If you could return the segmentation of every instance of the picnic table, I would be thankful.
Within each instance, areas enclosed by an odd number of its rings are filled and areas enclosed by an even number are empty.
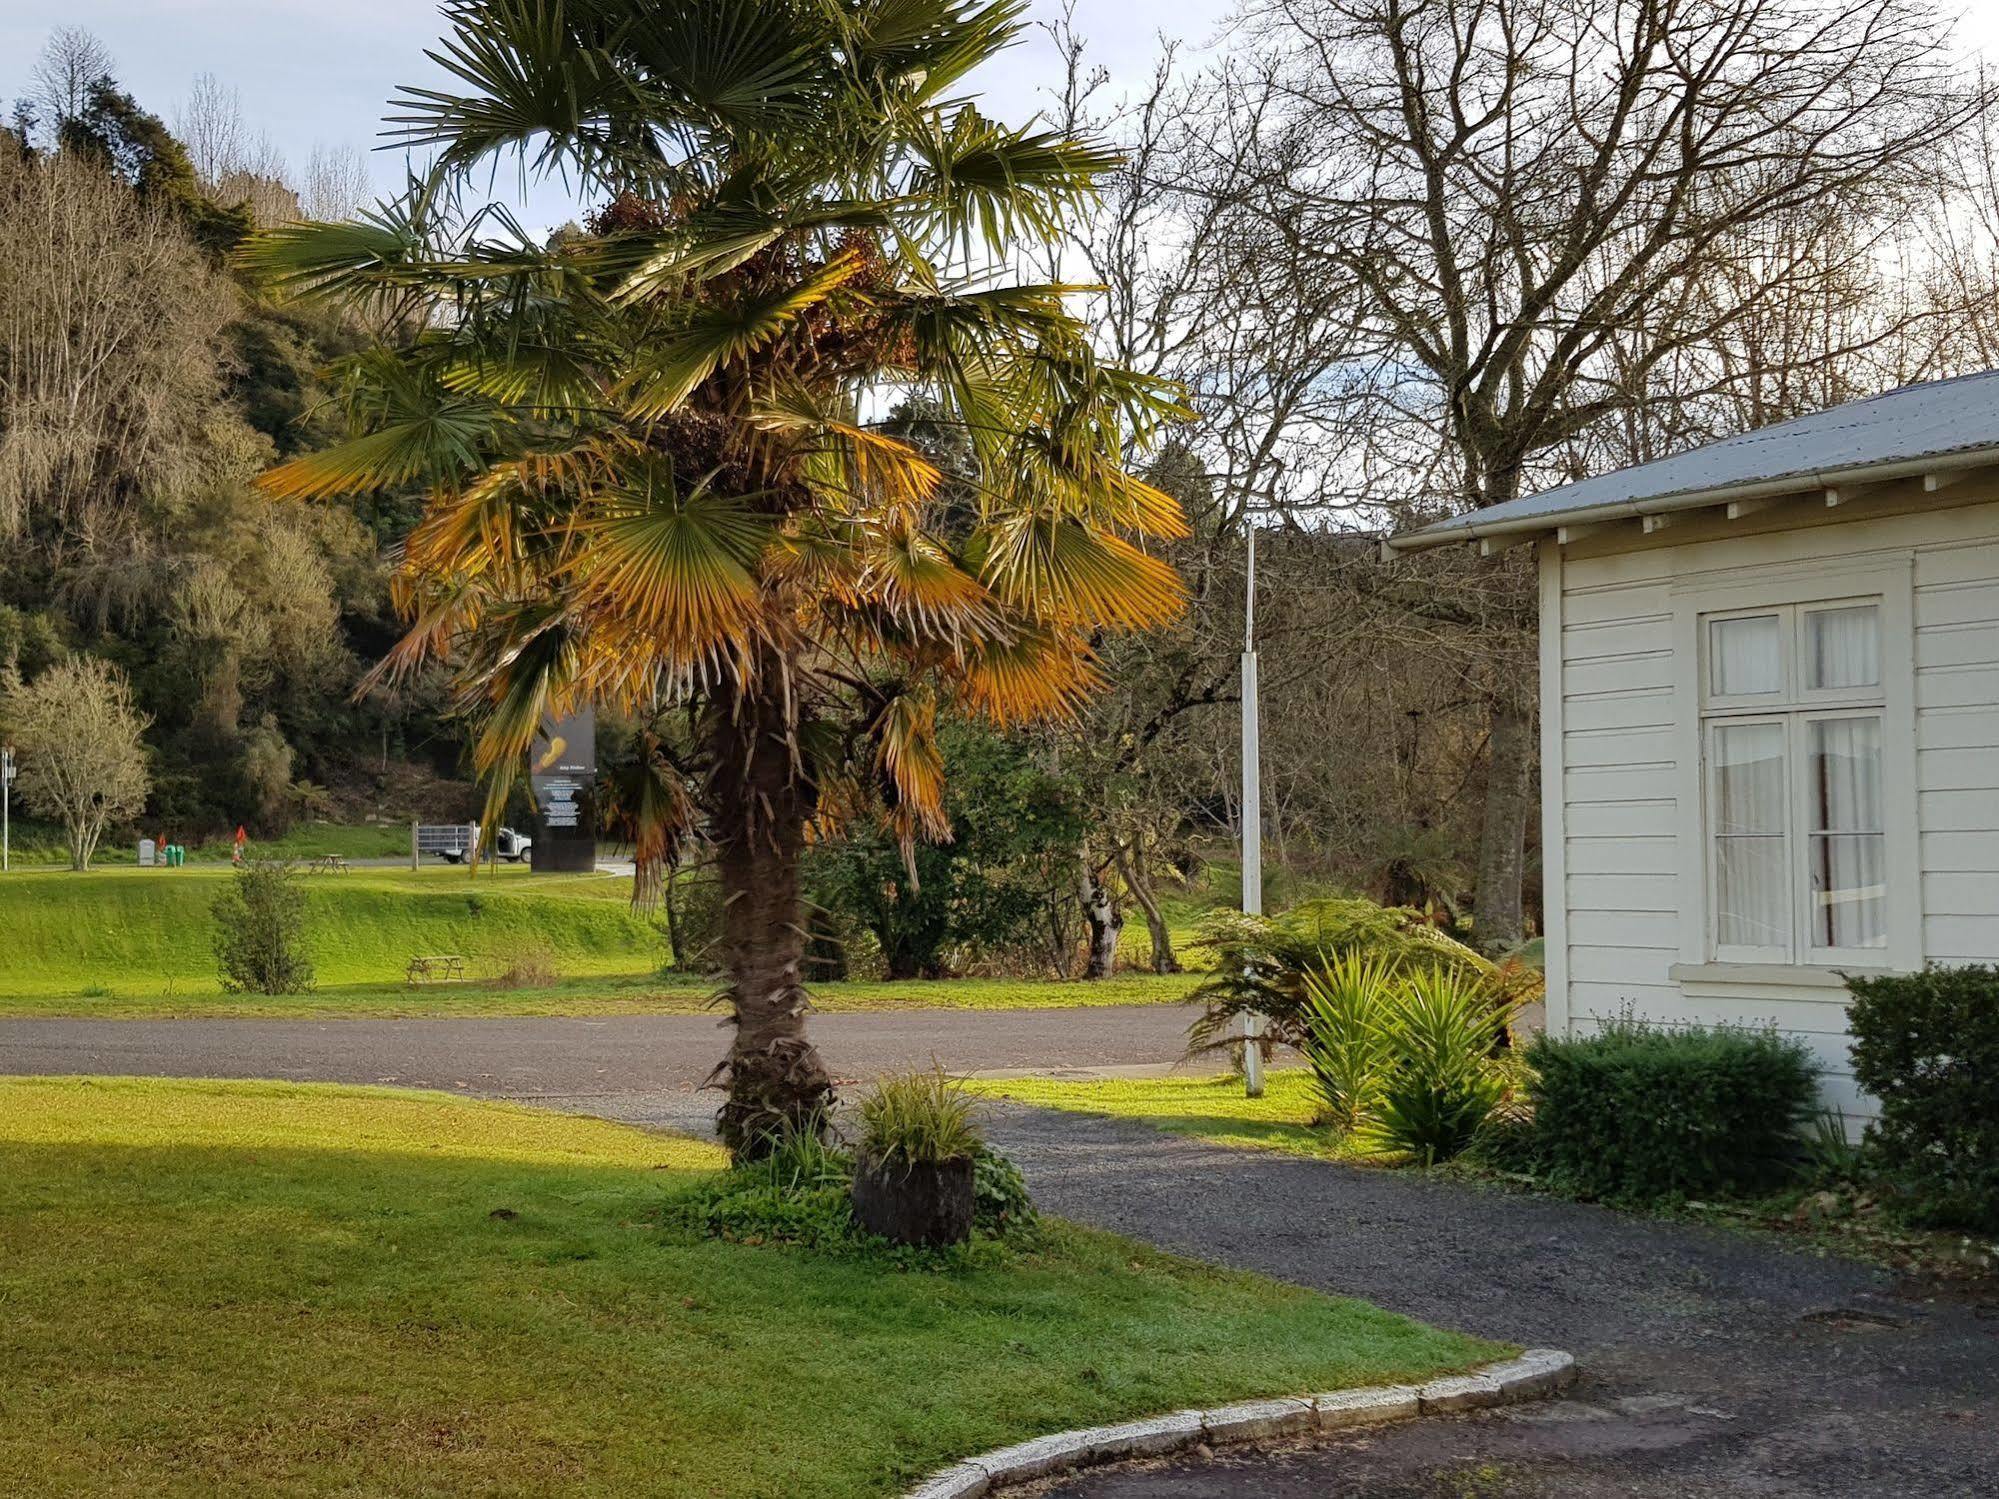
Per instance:
[[[406,978],[409,986],[420,986],[433,983],[458,983],[466,981],[465,958],[460,955],[420,955],[410,957],[406,971]]]
[[[345,857],[335,854],[328,854],[315,857],[309,861],[308,870],[313,873],[349,873],[349,866]]]

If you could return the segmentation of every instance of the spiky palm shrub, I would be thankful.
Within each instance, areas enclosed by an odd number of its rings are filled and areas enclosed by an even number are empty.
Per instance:
[[[1400,980],[1388,1026],[1390,1058],[1374,1110],[1361,1135],[1382,1152],[1408,1156],[1426,1165],[1455,1156],[1465,1148],[1507,1094],[1507,1078],[1492,1056],[1510,1011],[1494,1004],[1488,985],[1438,969],[1415,969]]]
[[[1306,1026],[1302,1050],[1313,1071],[1315,1088],[1320,1098],[1320,1120],[1343,1133],[1352,1133],[1372,1117],[1394,1062],[1397,961],[1350,949],[1304,977]]]
[[[479,730],[475,755],[498,806],[545,717],[584,702],[610,704],[651,724],[645,784],[622,800],[638,835],[639,893],[648,897],[676,843],[699,825],[717,844],[732,1041],[721,1133],[740,1154],[820,1115],[831,1083],[805,1032],[799,858],[813,826],[878,815],[902,842],[948,836],[935,731],[939,712],[970,711],[1000,722],[1070,712],[1095,684],[1093,637],[1163,623],[1182,607],[1182,584],[1143,544],[1186,534],[1178,504],[1125,471],[1125,454],[1181,412],[1173,391],[1097,361],[1060,285],[1004,285],[984,273],[1020,242],[1056,239],[1114,159],[1090,144],[992,122],[958,94],[966,74],[1015,38],[1023,6],[1008,0],[454,0],[440,57],[458,90],[407,90],[399,122],[411,147],[437,153],[435,178],[359,223],[282,228],[250,246],[244,261],[280,294],[346,300],[401,332],[341,371],[355,438],[268,475],[272,492],[301,497],[418,483],[429,493],[398,587],[412,626],[391,667],[448,659]],[[563,171],[599,204],[587,231],[536,244],[497,209],[457,209],[505,153],[539,172]],[[964,437],[947,496],[939,466],[882,421],[904,399]]]

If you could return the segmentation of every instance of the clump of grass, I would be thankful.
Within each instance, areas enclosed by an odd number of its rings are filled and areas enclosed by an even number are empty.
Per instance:
[[[940,1070],[883,1078],[859,1107],[861,1127],[860,1152],[869,1161],[882,1168],[935,1166],[976,1156],[983,1142],[972,1118],[972,1099]]]
[[[538,935],[523,935],[499,947],[490,959],[495,971],[492,982],[495,987],[503,989],[539,988],[552,986],[560,981],[556,952],[550,942]]]

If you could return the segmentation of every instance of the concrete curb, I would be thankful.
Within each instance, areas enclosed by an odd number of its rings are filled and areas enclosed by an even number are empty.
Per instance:
[[[1514,1403],[1551,1394],[1571,1383],[1577,1371],[1571,1354],[1542,1348],[1464,1375],[1443,1378],[1418,1386],[1383,1386],[1247,1402],[1212,1410],[1186,1410],[1146,1420],[1055,1434],[988,1453],[937,1473],[907,1494],[904,1499],[980,1499],[1002,1488],[1100,1464],[1185,1451],[1197,1446],[1308,1435],[1409,1418]]]

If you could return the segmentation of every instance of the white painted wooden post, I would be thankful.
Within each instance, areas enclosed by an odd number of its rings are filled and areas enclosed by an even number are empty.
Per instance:
[[[1252,519],[1248,531],[1245,646],[1241,664],[1242,684],[1242,911],[1247,915],[1262,915],[1259,682],[1255,635],[1255,527]],[[1263,1031],[1262,1016],[1246,1012],[1243,1018],[1243,1062],[1247,1096],[1257,1098],[1264,1094],[1263,1062],[1260,1041]]]

